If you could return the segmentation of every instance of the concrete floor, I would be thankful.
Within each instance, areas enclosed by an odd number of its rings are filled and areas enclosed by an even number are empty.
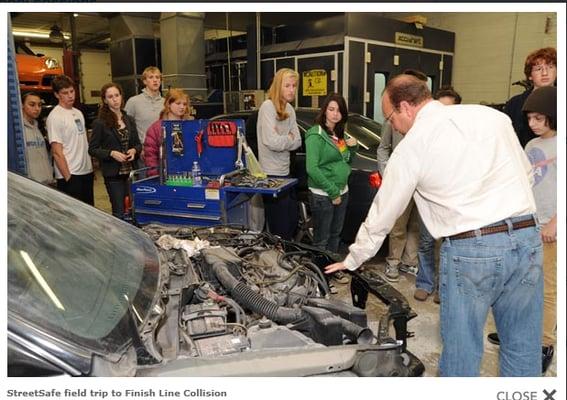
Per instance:
[[[417,356],[425,365],[425,371],[424,376],[429,377],[438,376],[438,364],[442,348],[439,323],[439,305],[434,303],[432,295],[424,302],[417,301],[413,297],[415,286],[415,275],[401,273],[399,281],[391,285],[405,296],[413,310],[417,313],[417,317],[408,322],[408,331],[414,332],[415,336],[408,339],[408,350]],[[498,347],[488,342],[486,338],[487,333],[495,332],[494,320],[490,312],[484,331],[484,356],[482,361],[480,375],[484,377],[491,377],[498,376]],[[385,306],[376,296],[369,295],[367,306],[369,324],[373,331],[377,330],[379,317],[388,310]],[[384,257],[377,256],[364,265],[364,269],[375,269],[383,278],[386,264]],[[342,285],[336,284],[339,293],[337,294],[342,300],[351,303],[349,284]],[[556,356],[547,371],[546,376],[557,376]]]
[[[413,310],[417,313],[417,317],[408,323],[408,330],[416,333],[413,338],[408,339],[408,349],[418,357],[425,365],[424,377],[438,376],[438,363],[442,347],[439,328],[439,306],[433,302],[432,295],[424,302],[419,302],[412,297],[415,287],[415,276],[402,273],[399,282],[392,284],[395,288],[405,296]],[[498,347],[486,341],[486,334],[495,331],[492,317],[490,313],[485,329],[485,351],[481,369],[481,376],[498,376]],[[103,178],[98,169],[95,174],[94,194],[95,198],[95,207],[110,214],[111,208]],[[367,308],[370,327],[376,332],[380,316],[386,311],[386,307],[377,299],[371,295],[367,304]],[[364,268],[375,269],[383,276],[385,261],[383,257],[377,256],[364,266]],[[342,285],[336,284],[338,291],[337,297],[351,304],[349,284]],[[556,369],[556,356],[548,370],[546,376],[557,376]]]

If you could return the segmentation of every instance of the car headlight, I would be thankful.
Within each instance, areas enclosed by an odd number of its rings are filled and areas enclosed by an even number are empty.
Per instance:
[[[46,58],[45,62],[45,66],[49,69],[54,69],[59,68],[59,64],[57,60],[53,58]]]

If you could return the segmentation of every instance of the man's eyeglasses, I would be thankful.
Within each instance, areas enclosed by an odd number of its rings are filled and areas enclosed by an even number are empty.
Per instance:
[[[544,69],[547,71],[551,71],[555,69],[556,67],[555,65],[551,64],[541,64],[533,66],[531,71],[535,73],[542,73]]]
[[[385,122],[390,123],[392,122],[390,121],[393,114],[395,110],[394,108],[391,113],[385,118]]]

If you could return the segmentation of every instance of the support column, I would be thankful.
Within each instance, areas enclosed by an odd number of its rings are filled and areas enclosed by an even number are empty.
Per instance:
[[[260,50],[261,46],[260,39],[261,32],[260,21],[260,13],[256,13],[255,18],[255,24],[247,26],[247,89],[261,89],[260,78],[260,67],[261,55]]]
[[[205,101],[207,97],[205,66],[204,14],[205,13],[185,12],[183,13],[162,13],[160,19],[161,52],[162,58],[162,88],[166,91],[169,87],[183,89],[192,97]]]

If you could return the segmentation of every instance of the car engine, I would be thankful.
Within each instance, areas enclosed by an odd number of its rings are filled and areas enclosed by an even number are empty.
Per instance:
[[[405,347],[405,341],[389,338],[387,327],[381,327],[382,334],[376,336],[369,327],[366,312],[362,309],[331,297],[323,267],[337,261],[334,255],[303,244],[285,241],[268,233],[252,233],[240,228],[230,227],[192,228],[163,226],[153,224],[143,228],[156,244],[159,251],[161,264],[161,299],[154,308],[154,315],[140,327],[141,341],[136,350],[139,375],[154,376],[169,375],[283,375],[414,376],[423,373],[423,365]],[[249,368],[245,362],[254,360],[254,364],[271,357],[289,357],[288,366]],[[244,360],[237,370],[225,371],[214,366]],[[204,360],[211,369],[204,369]],[[338,363],[328,360],[343,360]]]

